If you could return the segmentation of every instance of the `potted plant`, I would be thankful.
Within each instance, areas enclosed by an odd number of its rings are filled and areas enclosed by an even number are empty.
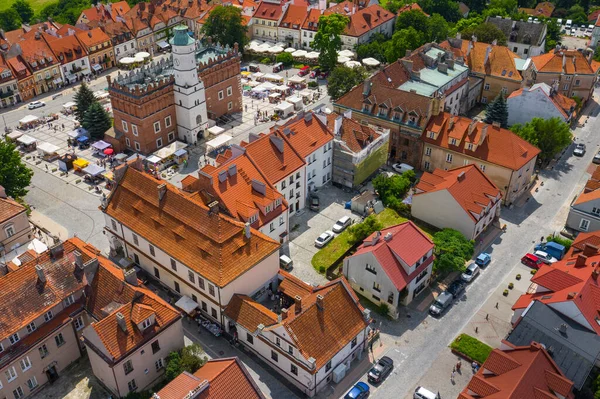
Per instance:
[[[505,296],[508,296],[509,292],[506,288],[503,292],[504,297]]]
[[[508,284],[508,288],[512,290],[514,288],[514,284],[512,282]]]
[[[521,279],[521,275],[519,274],[517,274],[516,277],[517,280],[520,280]]]

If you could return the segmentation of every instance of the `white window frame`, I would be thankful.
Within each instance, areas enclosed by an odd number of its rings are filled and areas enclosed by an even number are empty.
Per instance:
[[[25,395],[23,389],[20,387],[22,386],[18,386],[13,390],[13,394],[15,398],[16,399],[20,399],[24,397]]]
[[[126,121],[124,120],[122,120],[122,127],[125,132],[126,132],[130,131],[128,129],[128,125]]]
[[[68,306],[69,306],[75,302],[74,296],[73,295],[69,295],[65,300],[65,305]]]
[[[223,100],[224,97],[223,90],[220,90],[218,93],[218,100]]]
[[[9,342],[12,344],[10,345],[14,345],[20,341],[20,338],[18,332],[15,333],[9,336]]]
[[[134,144],[134,146],[136,151],[140,151],[141,150],[141,146],[140,146],[139,142],[135,141]]]
[[[226,90],[228,98],[230,96],[232,96],[232,86],[228,86]]]
[[[24,372],[28,370],[32,367],[31,362],[28,356],[26,356],[21,359],[20,359],[19,363],[22,371]]]
[[[6,369],[8,370],[5,371],[5,375],[7,379],[7,383],[8,381],[9,383],[13,381],[17,378],[17,374],[15,369],[14,366],[12,366]]]
[[[131,147],[131,143],[129,138],[127,137],[125,138],[126,144],[127,147]]]
[[[156,141],[156,145],[158,148],[162,147],[163,144],[162,139],[163,138],[158,138]]]
[[[170,142],[174,141],[175,137],[174,138],[174,133],[172,132],[168,134],[168,141]]]
[[[152,322],[151,324],[151,320],[152,319],[148,318],[142,321],[142,329],[145,329],[151,326]]]
[[[32,391],[37,388],[38,384],[37,380],[35,376],[32,376],[31,378],[27,380],[27,384],[28,388]]]
[[[164,368],[164,363],[162,358],[158,358],[155,362],[155,368],[157,372],[161,369]]]
[[[53,313],[51,309],[44,314],[44,318],[45,322],[49,322],[52,318],[53,320]]]
[[[159,133],[161,129],[160,121],[155,121],[157,122],[154,122],[153,126],[155,134]],[[158,129],[157,127],[158,125]]]
[[[446,156],[445,161],[449,163],[452,163],[453,157],[454,156],[450,153],[447,153]]]
[[[26,326],[27,330],[28,333],[30,334],[35,331],[37,327],[36,326],[35,321],[33,321]]]
[[[133,135],[137,137],[138,136],[138,132],[137,125],[132,124],[131,127],[132,127],[132,131]]]
[[[228,105],[227,107],[228,111],[231,111],[233,107],[233,105],[231,101],[230,102],[229,100]]]
[[[13,223],[4,227],[5,235],[9,238],[15,235],[16,233]]]
[[[167,128],[171,126],[171,117],[170,115],[165,118],[165,125]]]
[[[579,226],[580,229],[586,231],[588,231],[590,223],[591,222],[587,219],[582,218],[580,221]]]
[[[85,324],[82,317],[80,316],[74,320],[74,325],[76,330],[78,331],[85,327]]]

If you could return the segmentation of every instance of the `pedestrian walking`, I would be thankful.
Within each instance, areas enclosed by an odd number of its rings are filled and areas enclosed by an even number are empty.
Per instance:
[[[461,360],[459,360],[456,365],[456,370],[460,372],[462,363]]]
[[[247,104],[245,104],[245,112],[247,112]]]
[[[451,374],[451,381],[454,385],[455,381],[455,375],[456,371],[454,369]]]

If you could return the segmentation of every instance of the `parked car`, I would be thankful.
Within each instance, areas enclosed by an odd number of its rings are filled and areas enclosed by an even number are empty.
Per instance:
[[[352,219],[348,216],[344,216],[338,220],[334,225],[332,229],[334,233],[339,233],[343,232],[346,228],[352,224]]]
[[[41,101],[34,101],[28,104],[28,109],[30,110],[42,107],[46,105],[45,102]]]
[[[322,248],[334,238],[334,233],[330,231],[327,231],[323,233],[315,240],[315,246],[318,248]]]
[[[545,252],[556,258],[557,260],[561,260],[564,256],[567,249],[562,245],[552,241],[538,244],[534,247],[534,251],[540,250]]]
[[[573,155],[577,156],[581,156],[580,157],[584,155],[586,151],[586,145],[583,143],[578,143],[573,151]]]
[[[490,255],[487,253],[482,253],[478,255],[475,261],[475,262],[478,266],[483,267],[487,266],[491,261],[491,255]]]
[[[539,269],[540,266],[543,262],[536,256],[530,253],[525,254],[521,259],[521,263],[525,265],[535,269]]]
[[[467,283],[469,283],[479,274],[480,270],[476,263],[472,262],[467,267],[465,271],[461,276],[462,280],[466,282]]]
[[[451,304],[453,299],[453,295],[445,290],[437,297],[434,303],[430,306],[429,310],[430,314],[434,316],[438,316],[442,314]]]
[[[370,392],[370,388],[369,387],[366,383],[362,382],[358,382],[344,397],[344,399],[362,399],[368,397]]]
[[[419,386],[416,389],[413,396],[414,399],[440,399],[439,396],[428,390],[424,388]]]
[[[401,174],[409,170],[414,170],[414,167],[404,163],[395,163],[397,164],[393,164],[392,167],[396,172]]]
[[[592,162],[595,164],[600,164],[600,151],[596,154],[595,154]]]
[[[320,207],[320,202],[319,197],[315,194],[311,194],[310,197],[310,210],[315,211],[319,211]]]
[[[465,289],[466,284],[461,278],[457,278],[449,285],[446,291],[453,295],[454,299],[458,299],[464,291]]]
[[[393,360],[387,356],[383,356],[372,369],[368,372],[368,381],[372,383],[378,383],[384,380],[390,373],[393,369]]]
[[[280,267],[285,270],[287,271],[292,269],[293,265],[293,260],[289,257],[285,255],[281,255],[280,258]]]
[[[551,255],[546,252],[539,250],[534,252],[534,255],[540,259],[543,262],[547,264],[551,264],[557,262],[557,259]]]

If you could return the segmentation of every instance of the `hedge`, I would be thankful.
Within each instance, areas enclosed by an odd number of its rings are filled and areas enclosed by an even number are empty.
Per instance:
[[[487,358],[493,349],[493,348],[477,339],[466,334],[460,334],[450,345],[451,349],[459,353],[464,355],[469,358],[476,361],[481,364],[484,363]]]

